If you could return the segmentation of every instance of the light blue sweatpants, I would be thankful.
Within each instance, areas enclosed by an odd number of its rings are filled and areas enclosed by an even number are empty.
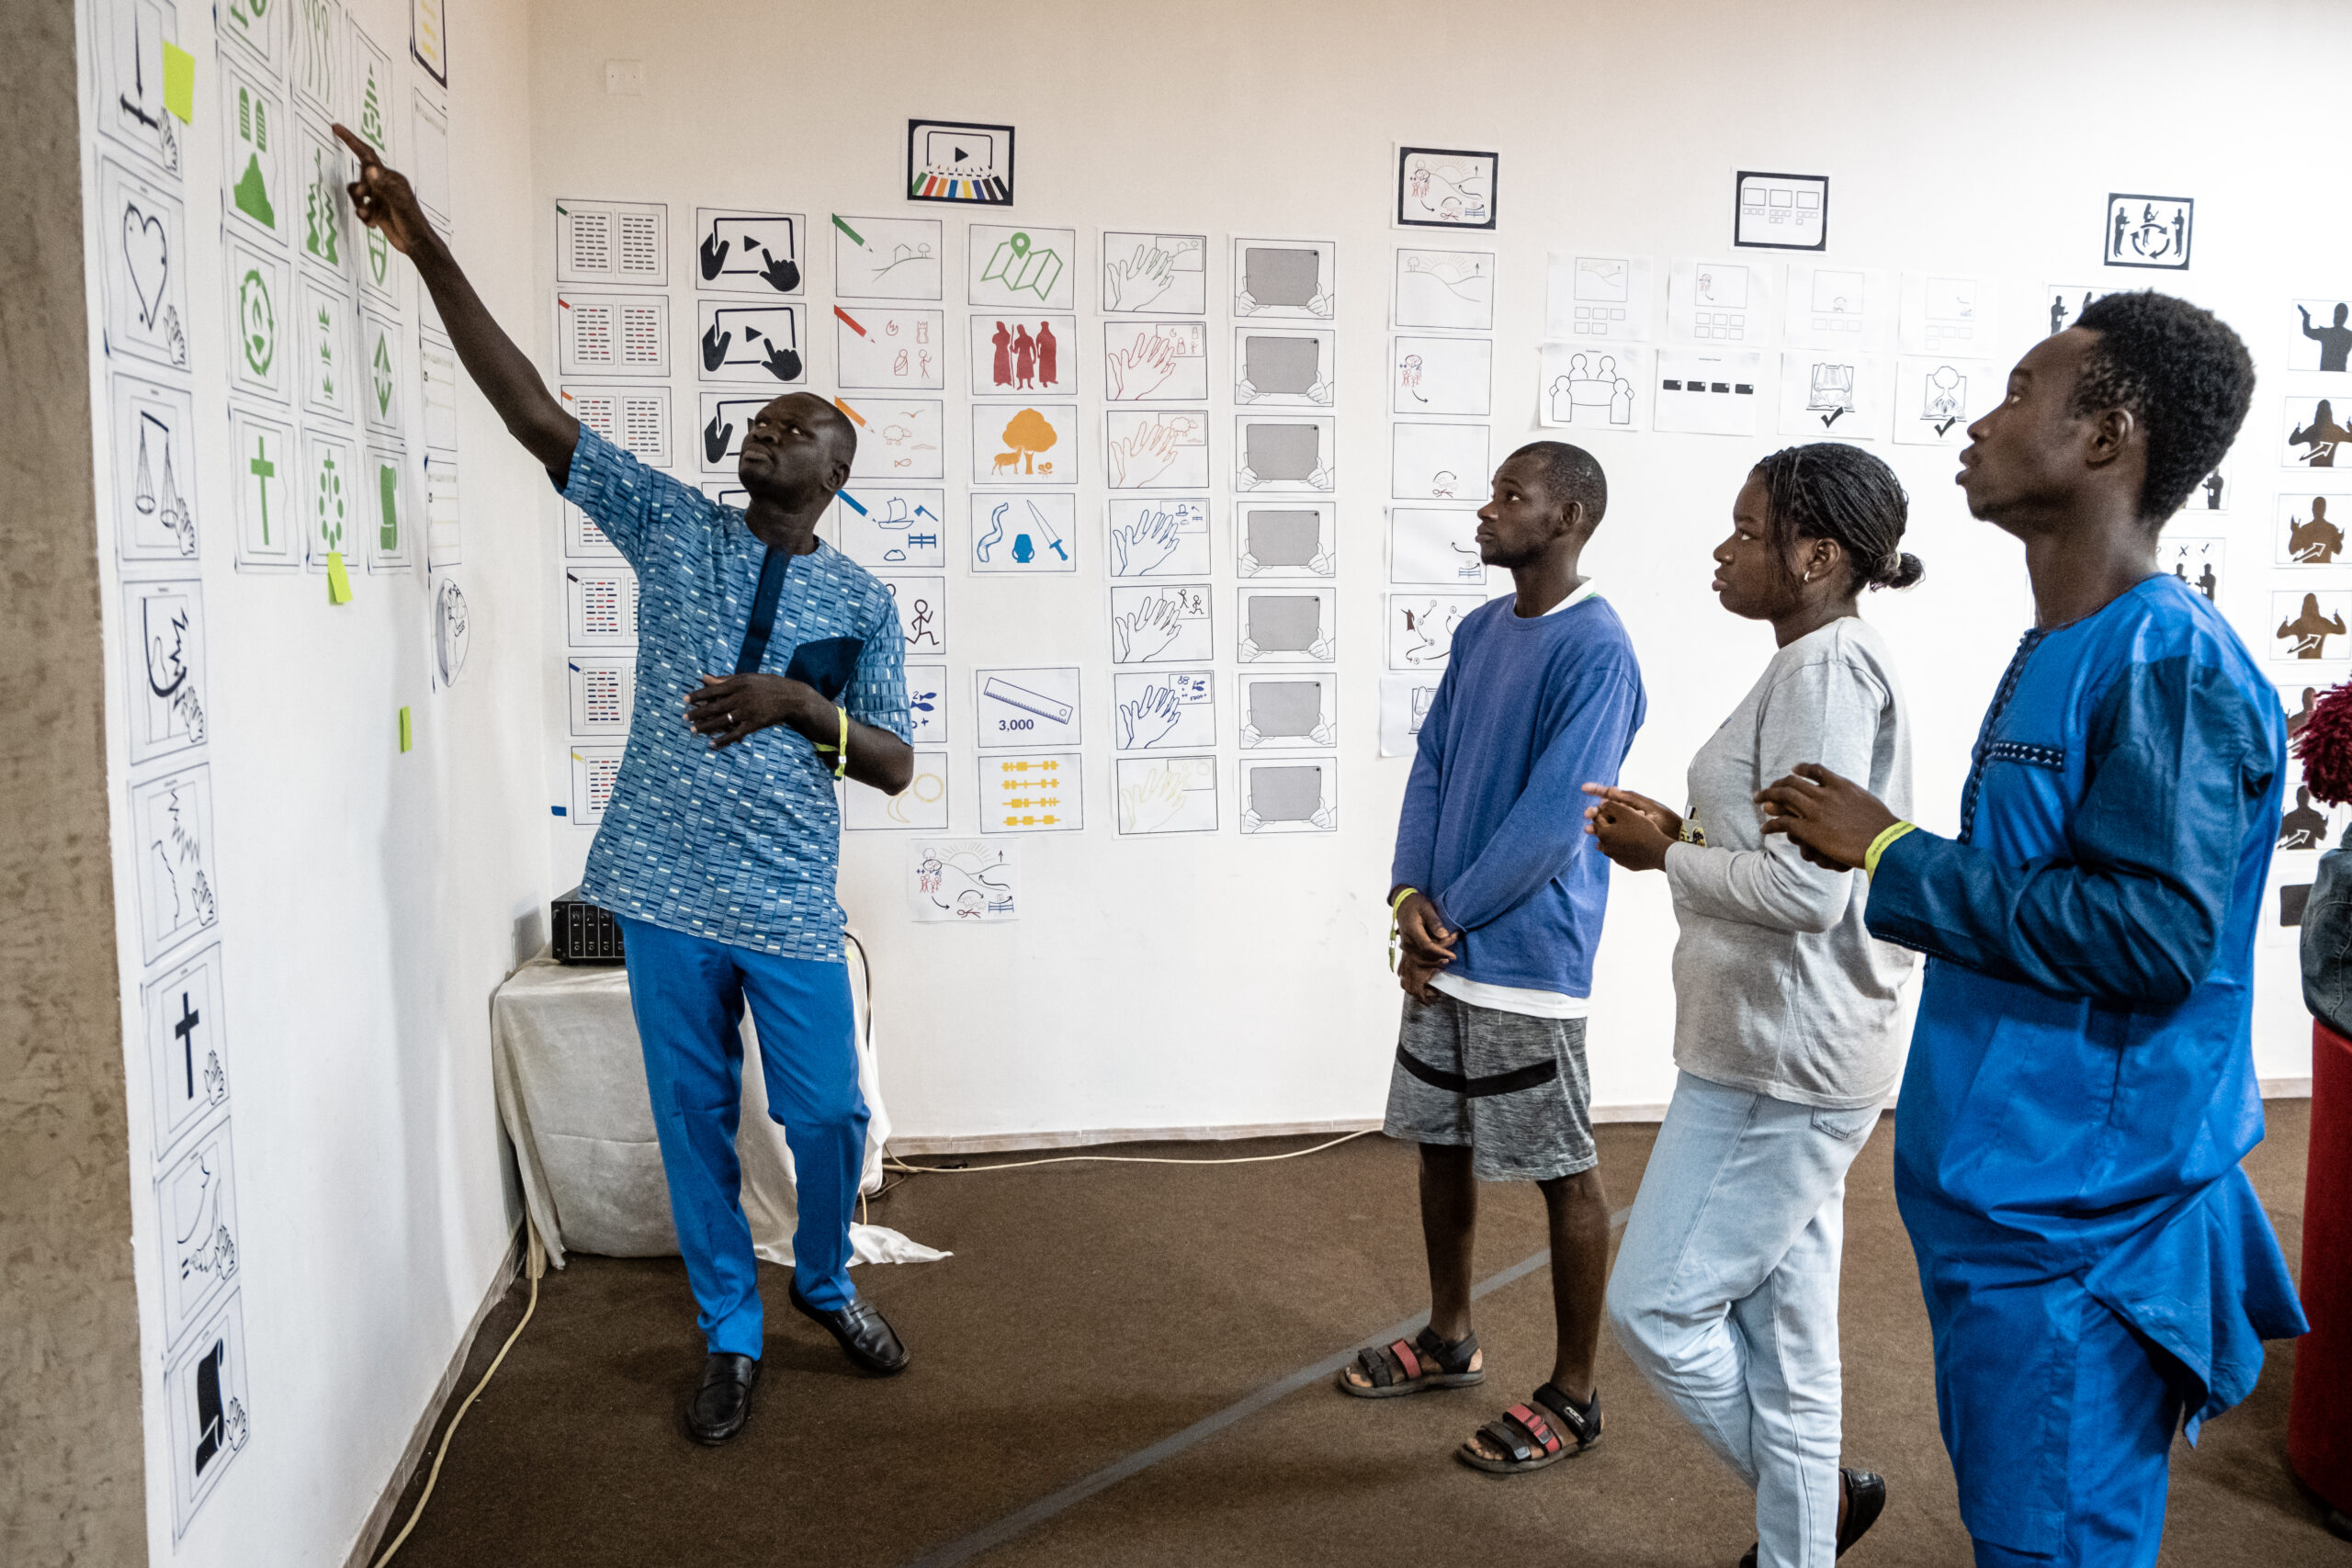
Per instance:
[[[1756,1495],[1759,1568],[1830,1568],[1836,1556],[1843,1400],[1838,1317],[1845,1174],[1878,1119],[1878,1109],[1823,1111],[1681,1074],[1653,1148],[1607,1290],[1608,1318],[1634,1365]]]
[[[819,1308],[841,1308],[856,1297],[848,1277],[849,1235],[864,1159],[868,1112],[858,1086],[853,1008],[845,964],[779,958],[623,917],[625,960],[675,1227],[709,1352],[761,1356],[763,1321],[752,1235],[741,1203],[735,1141],[740,1122],[742,1045],[739,1024],[747,1000],[755,1023],[770,1115],[783,1125],[796,1168],[799,1217],[795,1235],[796,1280],[802,1295]]]

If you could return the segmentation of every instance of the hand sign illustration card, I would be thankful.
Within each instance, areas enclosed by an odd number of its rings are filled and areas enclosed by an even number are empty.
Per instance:
[[[1205,669],[1118,672],[1114,675],[1114,746],[1119,751],[1213,748],[1217,738],[1213,673]]]
[[[1102,310],[1106,315],[1148,313],[1204,314],[1206,309],[1206,235],[1106,231],[1102,235]]]
[[[807,383],[804,307],[798,304],[702,299],[697,301],[696,369],[701,380],[740,382],[781,388]]]
[[[1183,321],[1116,321],[1104,323],[1104,389],[1110,402],[1205,402],[1209,392],[1205,323]]]
[[[1209,584],[1196,583],[1112,587],[1113,663],[1123,666],[1151,663],[1200,664],[1208,662],[1216,657]]]
[[[1119,498],[1107,502],[1106,557],[1111,576],[1117,579],[1157,577],[1173,579],[1203,576],[1212,571],[1207,501],[1204,499],[1155,500]]]
[[[806,220],[801,214],[745,212],[724,209],[696,208],[695,287],[705,292],[747,293],[758,296],[797,295],[803,293],[802,241]]]

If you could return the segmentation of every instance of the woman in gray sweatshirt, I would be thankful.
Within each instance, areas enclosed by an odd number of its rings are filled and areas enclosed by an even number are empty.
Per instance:
[[[1758,1546],[1744,1562],[1777,1568],[1826,1568],[1879,1517],[1886,1483],[1870,1472],[1842,1469],[1838,1294],[1845,1176],[1898,1077],[1900,994],[1916,955],[1873,940],[1863,926],[1867,874],[1812,864],[1785,836],[1765,840],[1752,795],[1802,761],[1822,761],[1907,814],[1911,761],[1903,697],[1884,640],[1857,615],[1861,590],[1916,583],[1921,564],[1898,547],[1908,518],[1905,493],[1886,464],[1854,446],[1827,443],[1782,449],[1756,465],[1735,502],[1732,536],[1715,549],[1714,590],[1726,611],[1772,624],[1779,649],[1754,686],[1690,763],[1685,815],[1626,789],[1589,784],[1588,829],[1617,865],[1667,873],[1681,932],[1674,955],[1677,1086],[1644,1177],[1607,1292],[1610,1321],[1631,1359],[1757,1495]]]

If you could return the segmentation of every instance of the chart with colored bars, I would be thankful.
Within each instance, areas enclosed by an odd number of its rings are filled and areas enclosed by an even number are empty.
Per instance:
[[[909,121],[908,197],[911,200],[1009,207],[1013,199],[1013,128],[1010,126],[914,119]]]
[[[1079,830],[1082,826],[1082,780],[1080,752],[993,756],[980,760],[985,831]]]

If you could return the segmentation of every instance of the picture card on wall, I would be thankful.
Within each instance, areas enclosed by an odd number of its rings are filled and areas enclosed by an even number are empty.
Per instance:
[[[1996,406],[2006,393],[2007,374],[1992,361],[1906,356],[1897,360],[1894,406],[1894,438],[1899,444],[1956,446],[1966,445],[1968,425]]]
[[[1811,438],[1860,441],[1879,439],[1886,428],[1888,367],[1884,357],[1832,351],[1788,351],[1781,355],[1780,433]]]
[[[975,674],[978,747],[984,749],[1034,749],[1040,746],[1076,746],[1084,739],[1080,671],[1074,666],[1042,668],[979,669]]]
[[[1396,225],[1406,228],[1453,228],[1492,231],[1496,226],[1498,154],[1493,152],[1399,146],[1397,157]]]
[[[2301,297],[2291,301],[2291,311],[2287,323],[2285,366],[2290,370],[2335,374],[2352,369],[2352,291],[2333,296]]]
[[[894,572],[876,572],[876,579],[895,601],[907,657],[938,657],[947,651],[945,577],[934,575],[903,575]]]
[[[1392,308],[1393,324],[1398,328],[1489,332],[1493,326],[1497,256],[1491,252],[1401,247],[1396,253]]]
[[[110,457],[114,469],[114,498],[119,555],[125,560],[195,559],[198,552],[193,446],[194,409],[190,392],[119,373],[109,376],[112,408]]]
[[[1333,663],[1336,660],[1337,592],[1335,588],[1278,587],[1244,587],[1238,590],[1238,612],[1237,658],[1240,663],[1282,662]]]
[[[398,444],[370,445],[366,448],[359,470],[358,529],[365,544],[368,570],[377,573],[410,571],[414,567],[414,489],[404,450]]]
[[[1336,745],[1338,730],[1337,675],[1329,672],[1298,671],[1276,675],[1244,673],[1238,676],[1239,743],[1244,750],[1315,747],[1326,750]]]
[[[1083,828],[1083,780],[1081,752],[993,753],[978,757],[980,825],[983,832],[1078,831]]]
[[[1105,413],[1105,470],[1110,489],[1205,490],[1209,482],[1209,456],[1206,411],[1198,409],[1157,411],[1112,409]]]
[[[616,743],[579,743],[569,750],[571,787],[570,821],[575,826],[592,828],[601,824],[619,773],[625,747]]]
[[[1236,420],[1235,489],[1246,492],[1330,492],[1335,487],[1335,421],[1331,416],[1269,413],[1238,415]]]
[[[1077,570],[1076,496],[1070,492],[1023,494],[979,492],[971,497],[973,546],[969,565],[976,573],[1066,574]]]
[[[1378,752],[1384,758],[1409,756],[1417,750],[1419,734],[1437,691],[1439,676],[1431,675],[1384,676],[1380,681],[1378,705]]]
[[[838,384],[844,389],[943,389],[945,385],[945,317],[942,310],[838,304],[832,307],[837,347],[836,374]]]
[[[1653,384],[1648,346],[1632,344],[1546,343],[1540,347],[1538,423],[1542,427],[1568,429],[1585,434],[1610,430],[1627,432],[1645,429]]]
[[[168,1417],[175,1540],[180,1538],[253,1434],[240,1293],[232,1290],[198,1331],[190,1336],[164,1370],[164,1396]]]
[[[1493,346],[1491,339],[1401,336],[1392,339],[1390,373],[1393,413],[1487,416],[1491,412]]]
[[[837,547],[858,564],[871,568],[944,568],[944,489],[885,487],[854,480],[836,493],[833,506]]]
[[[142,1012],[154,1119],[153,1151],[159,1163],[170,1156],[177,1143],[229,1103],[230,1083],[220,947],[216,944],[202,949],[141,986]]]
[[[2297,490],[2277,497],[2277,516],[2273,530],[2276,563],[2281,566],[2328,567],[2352,563],[2343,558],[2346,547],[2345,526],[2352,525],[2352,493],[2312,493],[2307,490]]]
[[[1668,270],[1668,329],[1670,338],[1715,344],[1758,344],[1767,339],[1774,319],[1770,268],[1762,263],[1683,259],[1673,262]]]
[[[220,59],[222,109],[224,211],[232,224],[247,227],[265,237],[283,243],[295,221],[296,212],[285,175],[287,140],[294,129],[282,99],[259,74],[246,71],[231,54]]]
[[[1735,175],[1735,220],[1733,243],[1736,247],[1813,251],[1826,249],[1829,181],[1826,176],[1741,170]]]
[[[454,455],[457,449],[457,407],[458,383],[461,371],[453,347],[446,336],[420,322],[417,337],[417,358],[424,438],[427,447]],[[660,444],[666,451],[668,438],[665,403]]]
[[[1070,403],[1014,403],[973,404],[970,412],[972,426],[972,477],[975,483],[1071,486],[1078,482],[1078,406]]]
[[[1480,523],[1475,507],[1392,506],[1389,510],[1389,581],[1399,586],[1445,587],[1458,591],[1486,586],[1487,570],[1475,534]]]
[[[1554,251],[1547,255],[1546,293],[1546,337],[1577,342],[1599,339],[1613,342],[1647,340],[1654,327],[1653,265],[1649,257]]]
[[[359,464],[351,442],[314,428],[303,431],[302,487],[309,570],[316,573],[329,570],[328,556],[342,555],[347,570],[357,566],[360,485]]]
[[[1217,740],[1214,676],[1208,670],[1123,671],[1113,674],[1114,714],[1113,742],[1118,751],[1212,748]]]
[[[232,1288],[241,1264],[231,1121],[224,1117],[209,1128],[159,1173],[155,1184],[163,1280],[162,1303],[165,1345],[176,1344],[209,1308]]]
[[[910,728],[910,743],[921,747],[943,746],[948,742],[950,727],[947,693],[948,669],[944,663],[912,662],[905,666]]]
[[[1077,331],[1075,316],[1003,311],[968,318],[972,394],[993,397],[1033,397],[1044,393],[1075,396],[1077,389],[1076,356]]]
[[[1492,468],[1490,457],[1490,429],[1484,424],[1398,423],[1392,426],[1392,496],[1400,499],[1483,499],[1489,491]]]
[[[292,306],[287,263],[270,248],[234,239],[226,247],[225,255],[231,325],[229,362],[232,389],[281,403],[287,401],[290,378]]]
[[[1017,920],[1020,902],[1016,839],[992,843],[970,840],[918,840],[910,846],[910,908],[916,922],[976,926]]]
[[[667,284],[666,205],[560,198],[554,203],[558,225],[557,280],[560,284],[624,284],[656,287]]]
[[[134,765],[204,744],[209,735],[206,693],[206,634],[200,581],[192,579],[124,583],[122,640],[128,663],[126,688],[130,761]]]
[[[1329,242],[1235,239],[1234,245],[1234,315],[1257,318],[1331,319],[1335,310],[1335,245]]]
[[[1668,348],[1659,350],[1654,423],[1657,431],[1752,437],[1760,429],[1759,397],[1763,355],[1754,352],[1712,352]]]
[[[2077,323],[2082,313],[2096,300],[2120,290],[2100,285],[2052,283],[2044,286],[2046,335],[2053,336]]]
[[[344,7],[334,0],[294,0],[289,18],[293,39],[288,75],[294,91],[305,107],[330,119],[345,116],[345,85],[346,67]]]
[[[2312,662],[2344,659],[2352,648],[2352,626],[2346,617],[2352,610],[2352,589],[2317,589],[2271,592],[2269,619],[2277,626],[2267,643],[2271,659]]]
[[[182,201],[106,158],[99,160],[99,236],[105,268],[106,341],[108,350],[177,369],[188,368],[186,231]]]
[[[1900,331],[1902,347],[1905,353],[1981,358],[1999,349],[1999,286],[1996,278],[1959,274],[1907,271],[1902,276]]]
[[[451,228],[453,212],[447,108],[420,89],[412,95],[413,181],[420,206],[445,236]],[[655,284],[666,282],[665,223],[658,218],[651,223],[650,236],[635,238],[647,226],[641,215],[624,214],[618,225],[622,235],[620,261],[613,280]],[[653,276],[639,276],[642,268],[650,268]],[[574,281],[559,273],[559,281]]]
[[[565,660],[570,734],[582,739],[625,735],[630,725],[635,697],[635,660],[628,658],[602,658],[575,654]]]
[[[846,299],[938,300],[943,299],[942,224],[937,219],[921,219],[845,216],[837,213],[830,216],[834,245],[834,287],[836,294]]]
[[[353,409],[348,344],[352,329],[350,302],[331,288],[308,275],[301,278],[297,291],[301,363],[301,403],[305,412],[338,422],[348,417]]]
[[[746,382],[776,388],[803,386],[807,381],[805,307],[782,301],[745,303],[708,298],[697,299],[696,363],[700,380]]]
[[[297,468],[292,430],[283,423],[232,405],[231,409],[231,474],[236,495],[237,546],[236,563],[241,570],[299,570],[305,558],[303,539],[296,515],[293,488]]]
[[[428,569],[435,571],[462,563],[462,519],[457,459],[428,450],[423,459],[425,524],[426,560]],[[469,621],[466,615],[462,592],[453,580],[444,578],[436,588],[434,612],[438,642],[435,670],[442,674],[444,686],[453,682],[462,667],[463,637],[458,644],[458,658],[454,664],[447,661],[449,634],[453,626],[461,633]]]
[[[908,199],[965,205],[1008,206],[1014,204],[1014,126],[912,118],[909,119]]]
[[[1110,574],[1114,579],[1200,577],[1212,571],[1208,501],[1204,498],[1113,498],[1106,502],[1106,558]]]
[[[1243,326],[1235,330],[1235,402],[1247,405],[1331,407],[1335,400],[1335,333],[1329,329]]]
[[[696,208],[696,288],[707,292],[742,293],[767,297],[801,294],[804,285],[802,246],[806,219],[798,213],[758,212],[719,208]]]
[[[150,964],[217,924],[219,914],[216,892],[211,783],[208,765],[198,764],[130,786],[130,807],[137,874],[141,962]]]
[[[166,174],[177,176],[181,169],[180,124],[164,102],[164,48],[179,40],[176,6],[168,0],[109,0],[96,8],[91,49],[97,54],[97,130]]]
[[[401,336],[398,321],[378,311],[363,308],[359,314],[358,363],[361,368],[358,390],[365,425],[378,434],[398,434],[401,429],[400,364],[402,356]]]
[[[2184,510],[2188,512],[2219,513],[2229,510],[2234,495],[2233,460],[2226,455],[2220,465],[2206,476],[2192,491]]]
[[[1074,309],[1078,259],[1076,230],[974,223],[967,231],[967,299],[975,307],[1065,311]]]
[[[1304,832],[1334,832],[1338,828],[1336,783],[1339,765],[1335,757],[1261,760],[1242,759],[1238,764],[1241,803],[1240,830],[1249,835]]]
[[[1337,506],[1334,502],[1297,500],[1270,499],[1236,502],[1234,511],[1238,576],[1247,579],[1332,578],[1337,570]]]
[[[633,646],[637,639],[639,591],[635,572],[625,564],[608,567],[574,566],[566,568],[567,642],[573,648],[604,649]]]
[[[667,377],[670,373],[670,320],[668,297],[656,293],[599,294],[560,290],[556,297],[560,374],[565,378],[619,376]]]
[[[1204,664],[1216,657],[1209,583],[1112,587],[1110,591],[1114,664]]]
[[[1787,269],[1782,340],[1790,346],[1844,354],[1883,353],[1891,348],[1897,309],[1892,275],[1883,269],[1837,267],[1793,261]]]
[[[843,827],[852,831],[885,831],[915,829],[939,832],[949,827],[949,755],[944,750],[920,750],[915,752],[914,774],[908,787],[895,797],[849,779],[841,785]]]
[[[417,63],[443,87],[448,85],[448,64],[447,55],[445,0],[410,0],[411,33],[411,54]]]
[[[1206,325],[1204,321],[1122,320],[1104,322],[1105,400],[1114,402],[1204,402],[1210,395]]]
[[[1130,231],[1104,231],[1102,235],[1103,275],[1102,307],[1104,314],[1138,314],[1159,312],[1198,315],[1206,313],[1206,235]]]
[[[863,395],[836,397],[834,403],[857,425],[858,444],[851,469],[853,477],[899,480],[944,479],[943,403],[936,400],[909,400]]]
[[[590,430],[649,465],[662,468],[671,466],[671,391],[667,386],[562,384],[559,395],[566,412]],[[437,355],[429,346],[424,357],[428,400],[427,446],[454,448],[454,409],[450,410],[447,439],[436,439],[432,398],[435,384],[449,386],[446,377],[455,369],[455,357],[443,347]],[[436,370],[436,360],[447,356],[448,370]],[[736,432],[734,445],[740,449],[740,430]]]
[[[394,77],[391,57],[373,41],[353,17],[347,28],[352,51],[348,105],[343,112],[353,117],[348,123],[380,154],[383,162],[394,167],[401,166],[406,149],[397,135],[396,114],[400,84]]]
[[[1124,836],[1215,832],[1219,825],[1216,757],[1204,755],[1149,755],[1121,757],[1114,762],[1118,832]]]
[[[2194,238],[2194,200],[2188,197],[2113,193],[2108,197],[2103,235],[2103,262],[2109,266],[2180,270],[2189,267]]]
[[[1487,601],[1485,594],[1395,593],[1386,597],[1385,640],[1387,669],[1399,671],[1442,671],[1449,657],[1453,632],[1463,619]]]
[[[695,440],[700,467],[705,473],[735,473],[738,469],[742,443],[751,423],[772,398],[763,390],[740,393],[703,391],[699,395],[698,432]],[[865,456],[865,434],[861,431],[857,457]]]
[[[2216,536],[2176,536],[2168,531],[2161,537],[2158,558],[2160,570],[2169,571],[2180,581],[2203,595],[2211,603],[2217,602],[2225,583],[2226,539]]]

